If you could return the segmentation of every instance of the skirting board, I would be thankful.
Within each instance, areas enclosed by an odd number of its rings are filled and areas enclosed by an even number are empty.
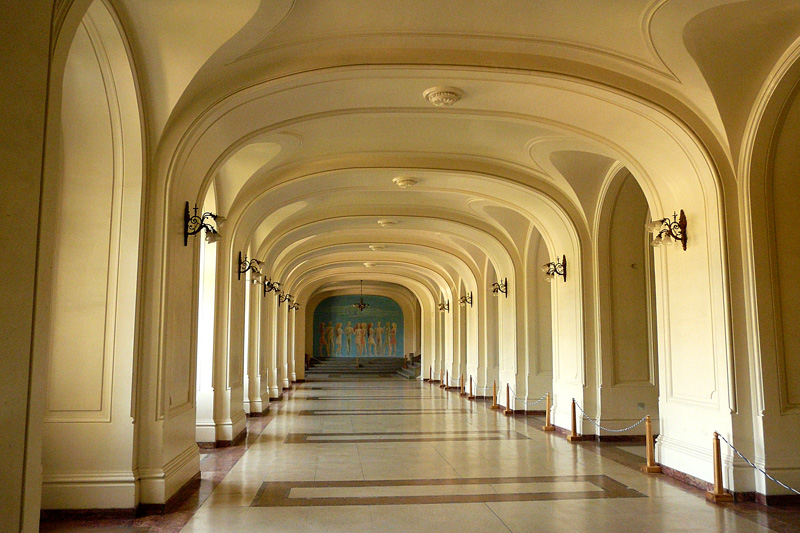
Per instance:
[[[199,448],[193,443],[182,452],[168,462],[163,469],[139,469],[140,504],[165,504],[170,498],[199,472]]]
[[[114,509],[118,510],[133,509],[136,504],[136,481],[132,471],[102,472],[63,474],[46,476],[42,483],[42,509]]]

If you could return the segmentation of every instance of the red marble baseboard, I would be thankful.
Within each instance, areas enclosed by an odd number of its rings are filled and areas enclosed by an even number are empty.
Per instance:
[[[646,444],[646,435],[597,435],[594,439],[600,442],[616,442],[625,443]]]
[[[42,509],[40,512],[40,521],[45,522],[85,520],[122,520],[135,518],[137,514],[137,508],[123,508],[119,509]]]
[[[754,493],[754,500],[760,504],[773,507],[790,506],[795,506],[800,505],[800,496],[792,494],[790,495],[766,495],[758,493]]]

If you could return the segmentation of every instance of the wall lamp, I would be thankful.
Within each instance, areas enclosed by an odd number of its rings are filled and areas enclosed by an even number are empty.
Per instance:
[[[450,310],[450,304],[449,300],[445,303],[439,303],[438,306],[439,311],[446,312],[444,311],[449,312]]]
[[[296,302],[295,302],[288,304],[288,309],[291,310],[297,310],[300,308],[300,304]]]
[[[292,295],[290,294],[278,293],[278,305],[280,308],[280,304],[287,301],[291,303]]]
[[[211,219],[219,226],[225,221],[225,217],[209,212],[205,212],[201,215],[198,215],[198,208],[196,204],[193,209],[194,214],[190,214],[189,202],[185,202],[184,221],[184,246],[188,246],[188,236],[197,234],[204,229],[206,230],[206,242],[213,243],[218,241],[220,237],[217,229],[209,223]]]
[[[562,256],[561,261],[558,260],[544,264],[541,268],[545,274],[547,282],[551,282],[555,277],[557,275],[563,277],[563,281],[566,282],[567,276],[567,264],[566,257]]]
[[[506,277],[500,282],[494,282],[492,285],[492,291],[495,296],[499,293],[503,293],[508,298],[508,281]]]
[[[258,279],[266,276],[260,275],[255,277],[251,280],[254,285],[263,285],[263,296],[266,296],[267,293],[272,291],[276,292],[276,293],[280,291],[280,282],[272,282],[271,278],[266,280]]]
[[[664,245],[670,245],[676,241],[681,242],[684,251],[686,250],[687,240],[687,232],[686,234],[687,223],[685,215],[682,209],[679,215],[674,212],[672,220],[668,217],[658,220],[654,220],[646,224],[645,227],[650,233],[657,233],[651,242],[651,246],[658,247]]]
[[[241,276],[249,271],[259,275],[261,274],[259,266],[264,263],[256,259],[248,260],[246,256],[243,258],[240,250],[238,258],[238,279],[241,280]]]
[[[263,282],[264,290],[263,294],[265,297],[268,292],[273,291],[277,293],[280,292],[280,282],[274,282],[270,279],[266,280],[268,281]]]
[[[464,306],[468,304],[471,308],[473,305],[473,295],[471,290],[470,292],[460,297],[459,300],[460,305],[464,305]]]

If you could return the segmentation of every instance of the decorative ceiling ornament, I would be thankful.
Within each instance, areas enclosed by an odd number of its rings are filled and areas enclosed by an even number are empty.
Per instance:
[[[373,262],[364,262],[363,265],[368,268],[374,267],[375,265],[375,263]]]
[[[385,245],[380,244],[377,244],[373,245],[369,245],[369,249],[373,251],[376,251],[385,249]]]
[[[426,90],[423,94],[424,98],[437,107],[448,107],[459,101],[463,95],[463,91],[453,87],[437,86]]]
[[[393,181],[398,187],[403,188],[409,188],[413,186],[419,182],[416,179],[407,177],[394,177]]]
[[[377,222],[381,227],[385,228],[394,226],[398,224],[398,220],[388,219],[381,219]]]

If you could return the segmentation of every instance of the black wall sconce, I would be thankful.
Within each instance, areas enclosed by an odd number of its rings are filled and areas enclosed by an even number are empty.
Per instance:
[[[261,274],[259,266],[263,263],[256,259],[248,260],[246,256],[243,258],[240,250],[238,258],[238,279],[241,280],[241,276],[249,271],[251,271],[256,274],[260,275]]]
[[[464,306],[468,304],[471,308],[473,305],[473,295],[471,290],[470,292],[460,297],[459,300],[460,305],[464,305]]]
[[[188,237],[197,234],[202,230],[206,229],[206,241],[210,243],[216,242],[220,237],[217,229],[208,222],[212,220],[219,226],[224,222],[225,217],[209,212],[205,212],[201,215],[198,215],[198,208],[196,204],[193,209],[194,213],[190,214],[189,202],[185,202],[184,221],[184,246],[188,246]]]
[[[646,224],[645,227],[650,233],[657,233],[651,242],[651,246],[658,247],[665,245],[670,245],[674,242],[681,242],[684,251],[686,250],[687,242],[687,221],[683,210],[681,210],[679,215],[674,212],[672,220],[668,217],[658,220],[654,220]]]
[[[547,282],[551,282],[555,277],[557,275],[563,277],[563,281],[566,282],[567,276],[567,264],[566,257],[562,256],[561,261],[557,260],[554,262],[550,262],[541,266],[542,270],[545,274]]]
[[[269,292],[273,291],[277,293],[280,292],[280,282],[274,282],[270,279],[266,280],[268,281],[263,282],[264,291],[263,293],[264,297]]]
[[[287,301],[291,303],[292,295],[290,294],[278,293],[278,306],[280,307],[281,303],[283,302],[287,302]]]
[[[449,300],[445,303],[439,303],[438,306],[438,310],[442,312],[449,312],[450,308],[450,304]]]
[[[495,296],[499,293],[503,293],[507,299],[508,295],[508,281],[506,277],[502,281],[498,282],[494,282],[492,285],[492,291]]]
[[[280,282],[274,282],[270,279],[263,280],[258,278],[265,278],[262,273],[251,280],[254,285],[263,285],[263,296],[266,296],[267,293],[272,291],[276,292],[276,293],[280,291]]]
[[[300,308],[300,304],[296,302],[292,302],[294,303],[290,303],[288,307],[289,310],[297,310]]]

